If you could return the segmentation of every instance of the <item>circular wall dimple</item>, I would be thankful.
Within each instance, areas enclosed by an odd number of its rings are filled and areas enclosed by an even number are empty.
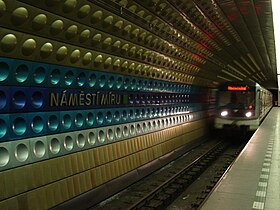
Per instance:
[[[81,6],[77,14],[78,18],[84,18],[85,17],[89,14],[91,9],[90,5],[86,4],[87,5],[83,5],[82,8]]]
[[[62,46],[57,50],[56,55],[56,59],[57,61],[61,61],[65,59],[67,57],[68,53],[68,48],[66,46]]]
[[[55,20],[51,25],[50,32],[52,35],[56,35],[60,33],[61,32],[62,32],[64,26],[64,22],[61,20]]]
[[[181,115],[180,118],[180,122],[183,123],[184,123],[185,119],[185,118],[186,117]]]
[[[156,129],[157,125],[156,121],[153,121],[152,124],[154,129]]]
[[[94,66],[99,66],[103,61],[103,56],[101,55],[97,55],[99,56],[96,56],[93,63],[94,63]]]
[[[0,109],[2,109],[6,106],[7,102],[7,98],[5,92],[4,92],[0,90]]]
[[[60,79],[60,73],[59,69],[56,69],[52,70],[52,71],[50,75],[50,78],[51,84],[56,85],[59,83]]]
[[[102,88],[104,87],[106,83],[106,79],[105,75],[102,75],[99,79],[99,87]]]
[[[135,90],[136,88],[136,80],[134,79],[132,79],[131,84],[130,86],[131,90]]]
[[[122,77],[118,77],[117,82],[116,80],[116,85],[117,89],[120,89],[122,86],[123,81]]]
[[[83,65],[89,65],[91,63],[92,59],[92,53],[90,52],[88,52],[83,56],[82,61]]]
[[[10,68],[8,64],[4,62],[0,62],[0,82],[1,82],[5,81],[8,77],[10,70]]]
[[[101,21],[101,20],[103,16],[103,12],[100,10],[96,11],[91,15],[91,23],[94,24],[100,21]]]
[[[114,79],[115,79],[112,75],[109,79],[108,83],[108,87],[111,89],[114,85]]]
[[[40,51],[40,55],[42,58],[46,58],[50,56],[51,55],[53,51],[53,47],[52,43],[49,42],[45,43],[45,44],[41,46]]]
[[[152,129],[152,125],[150,121],[148,123],[147,129],[150,130]]]
[[[62,119],[62,124],[65,129],[69,129],[71,127],[72,123],[71,116],[69,114],[65,114]]]
[[[70,56],[70,61],[71,63],[75,63],[80,59],[81,53],[79,49],[77,49],[73,51]]]
[[[141,111],[142,120],[143,119],[147,118],[146,117],[146,110],[143,108]]]
[[[164,119],[161,119],[160,123],[160,127],[162,127],[162,129],[165,125],[165,123]]]
[[[141,111],[138,109],[136,109],[135,113],[136,119],[140,119],[141,117]]]
[[[114,115],[114,119],[116,122],[120,122],[121,116],[119,111],[115,111]]]
[[[163,125],[161,120],[157,120],[157,126],[159,129],[164,126],[164,123]]]
[[[34,145],[33,151],[35,156],[39,158],[43,157],[45,155],[46,151],[44,143],[41,141],[36,141]]]
[[[0,120],[0,138],[4,137],[6,135],[7,131],[7,125],[5,121],[1,119]]]
[[[86,141],[85,136],[81,133],[79,134],[78,135],[77,140],[77,144],[79,148],[83,148],[85,145]]]
[[[169,119],[169,123],[168,123],[171,127],[173,125],[171,116]]]
[[[134,112],[131,108],[129,111],[129,116],[132,121],[134,118]]]
[[[0,167],[3,167],[7,165],[9,161],[9,159],[10,159],[8,150],[4,147],[0,147]]]
[[[80,87],[84,86],[84,85],[86,81],[86,77],[85,73],[81,72],[83,73],[80,73],[77,77],[77,85]]]
[[[12,17],[11,19],[13,24],[17,26],[24,24],[25,22],[28,18],[28,10],[24,7],[19,7],[12,12]]]
[[[31,98],[32,106],[37,109],[41,108],[43,104],[43,94],[41,92],[37,91],[36,91],[32,94]]]
[[[113,141],[114,139],[114,133],[112,129],[110,127],[107,131],[107,137],[109,141]]]
[[[145,113],[147,113],[147,117],[150,118],[152,117],[151,109],[149,108],[147,108],[147,112]]]
[[[144,122],[142,123],[143,131],[146,132],[148,128],[147,129],[147,124]]]
[[[156,108],[156,112],[158,117],[162,116],[161,115],[161,111],[160,108]]]
[[[128,78],[126,78],[124,82],[124,89],[128,89],[129,85],[129,81],[130,82]]]
[[[169,126],[169,122],[167,118],[165,119],[165,123],[164,123],[167,128]]]
[[[112,64],[112,59],[113,58],[109,57],[104,61],[103,67],[104,66],[105,69],[108,69]],[[106,40],[109,39],[111,40],[111,38],[107,38],[103,43],[103,47],[107,47],[105,46],[112,44],[110,43],[106,43],[105,45]]]
[[[73,83],[74,79],[74,75],[73,71],[69,71],[67,72],[66,73],[64,79],[65,85],[69,86]]]
[[[138,79],[137,84],[136,86],[137,90],[141,90],[142,88],[142,82],[143,81],[139,80]]]
[[[113,64],[113,70],[117,71],[119,69],[121,61],[119,60],[121,59],[116,59]]]
[[[16,91],[13,96],[13,104],[16,109],[20,109],[24,108],[25,104],[26,106],[26,102],[25,93],[22,91]]]
[[[49,147],[51,152],[54,154],[55,154],[59,153],[60,149],[61,149],[59,140],[56,138],[52,138],[50,142],[50,143]]]
[[[156,109],[154,108],[152,108],[151,115],[152,113],[152,117],[156,117]]]
[[[0,18],[6,11],[6,5],[4,1],[2,0],[0,0]],[[0,164],[0,166],[1,166],[1,165]]]
[[[169,124],[175,125],[175,117],[171,117],[170,119],[171,123]]]
[[[96,82],[96,75],[95,74],[91,74],[89,77],[89,86],[91,87],[95,86]]]
[[[17,145],[16,148],[15,152],[15,156],[18,161],[22,162],[26,161],[29,155],[29,153],[28,149],[26,145],[22,143],[21,143]]]
[[[83,119],[83,115],[80,113],[78,113],[75,118],[75,123],[78,128],[82,127],[84,123]]]
[[[15,134],[19,136],[24,134],[26,131],[27,127],[25,119],[21,117],[17,117],[19,118],[14,119],[13,123],[12,128]]]
[[[77,37],[78,30],[78,26],[76,25],[72,25],[68,27],[65,32],[65,36],[67,39],[71,39],[75,37],[76,35]]]
[[[32,121],[31,126],[32,130],[36,133],[38,134],[39,133],[43,130],[44,126],[44,124],[43,119],[39,116],[35,116]]]
[[[76,8],[77,2],[77,0],[66,0],[64,3],[63,8],[63,12],[68,13],[72,11]]]
[[[105,134],[103,130],[99,130],[98,134],[98,138],[99,142],[103,143],[105,140]]]
[[[115,133],[116,136],[119,140],[122,136],[121,128],[119,127],[117,127]]]
[[[126,121],[128,118],[128,114],[126,110],[123,110],[122,115],[123,120]]]
[[[88,40],[90,38],[91,32],[90,30],[86,29],[84,30],[80,33],[79,41],[82,42],[84,42]]]
[[[140,124],[137,124],[136,129],[137,133],[141,133],[142,132],[142,128]]]
[[[15,71],[15,76],[16,80],[20,83],[22,83],[26,81],[28,77],[28,67],[24,64],[22,64],[18,66]]]
[[[123,128],[123,135],[126,137],[130,136],[129,135],[129,131],[127,126],[125,125]]]
[[[22,54],[25,56],[29,56],[33,54],[36,48],[37,44],[35,40],[33,39],[27,39],[22,45]]]
[[[135,127],[132,123],[132,125],[130,125],[130,133],[131,135],[135,135]]]
[[[47,16],[44,14],[38,14],[37,16],[33,18],[32,24],[32,28],[35,30],[39,30],[38,31],[42,29],[46,26],[47,22]]]
[[[97,122],[99,125],[103,124],[104,120],[104,117],[102,112],[98,112],[96,117],[97,121]]]
[[[88,142],[90,145],[94,145],[96,141],[96,136],[94,132],[89,132],[88,137]]]
[[[94,117],[93,113],[90,112],[87,114],[86,121],[88,125],[88,126],[92,126],[94,123]]]
[[[111,123],[112,122],[112,118],[113,118],[112,114],[109,110],[106,114],[106,119],[107,123]]]
[[[73,149],[74,145],[74,141],[72,137],[70,136],[66,136],[64,140],[64,147],[67,151],[71,151]]]
[[[6,35],[1,39],[0,46],[3,52],[9,53],[15,49],[17,45],[17,37],[13,34],[8,34]]]
[[[169,119],[169,124],[171,125],[175,125],[175,118],[171,116]]]
[[[46,76],[46,71],[44,67],[39,67],[35,69],[34,76],[34,80],[36,84],[40,84],[45,80]]]
[[[58,119],[56,115],[53,115],[49,116],[48,122],[48,126],[51,131],[53,131],[57,130],[59,124]]]

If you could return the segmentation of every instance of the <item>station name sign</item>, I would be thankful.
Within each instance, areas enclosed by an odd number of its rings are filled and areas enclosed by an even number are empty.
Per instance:
[[[49,106],[52,107],[77,107],[77,106],[81,107],[86,106],[86,107],[97,106],[111,106],[109,105],[115,106],[128,104],[128,95],[122,93],[110,92],[100,92],[102,91],[94,92],[90,91],[90,92],[83,91],[77,92],[71,92],[64,91],[60,92],[51,92],[49,95]]]

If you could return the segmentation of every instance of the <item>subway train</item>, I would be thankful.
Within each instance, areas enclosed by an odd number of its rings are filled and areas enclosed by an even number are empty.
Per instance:
[[[256,83],[251,85],[239,83],[225,83],[220,85],[218,89],[217,100],[217,113],[214,124],[215,129],[222,130],[230,130],[255,131],[258,127],[271,108],[273,104],[272,99],[272,93]]]

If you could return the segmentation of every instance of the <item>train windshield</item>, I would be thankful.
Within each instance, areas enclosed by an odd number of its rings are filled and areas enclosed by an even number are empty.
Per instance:
[[[254,109],[255,105],[255,96],[254,91],[220,91],[219,94],[218,104],[220,108],[225,107],[235,109],[245,109],[243,110],[250,109]]]

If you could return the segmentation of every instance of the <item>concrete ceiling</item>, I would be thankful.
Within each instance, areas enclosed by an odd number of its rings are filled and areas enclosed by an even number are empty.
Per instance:
[[[173,70],[192,76],[192,83],[202,85],[215,86],[222,82],[231,81],[236,81],[257,82],[266,88],[273,89],[277,89],[277,81],[276,60],[272,13],[271,0],[163,0],[91,0],[92,2],[105,9],[112,12],[141,27],[163,40],[160,44],[155,43],[149,46],[156,50],[161,56],[168,61],[168,56],[173,55],[168,51],[173,51],[177,57],[173,62],[181,64]],[[142,36],[135,31],[135,36]]]

